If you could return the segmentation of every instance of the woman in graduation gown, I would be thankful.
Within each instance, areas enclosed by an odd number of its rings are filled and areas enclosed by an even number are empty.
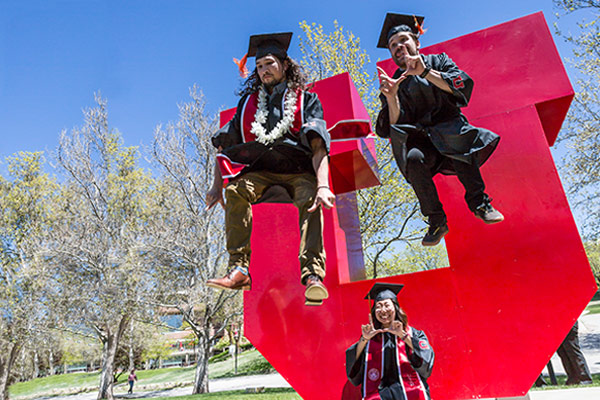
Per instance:
[[[375,300],[369,316],[369,323],[361,327],[361,339],[346,350],[346,367],[348,379],[356,386],[362,386],[362,398],[366,400],[430,400],[428,386],[425,380],[431,375],[434,359],[434,353],[424,332],[409,326],[406,315],[398,304],[397,295],[403,285],[386,284],[376,283],[366,298]]]

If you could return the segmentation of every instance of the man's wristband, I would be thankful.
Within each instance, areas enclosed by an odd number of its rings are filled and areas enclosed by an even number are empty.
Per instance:
[[[318,185],[317,190],[322,189],[320,188],[330,189],[330,187],[328,186],[319,186]]]
[[[422,78],[426,78],[426,77],[429,73],[431,71],[431,67],[425,67],[424,71],[419,75]]]

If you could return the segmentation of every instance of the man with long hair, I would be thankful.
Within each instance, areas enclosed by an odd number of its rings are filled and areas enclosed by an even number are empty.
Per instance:
[[[379,41],[378,47],[388,49],[398,68],[391,78],[379,67],[382,108],[377,120],[376,132],[380,137],[390,138],[395,159],[402,173],[412,186],[419,201],[422,214],[427,217],[430,227],[422,242],[424,246],[436,246],[448,232],[446,217],[432,177],[439,172],[446,174],[455,174],[465,189],[465,199],[469,208],[475,216],[488,224],[500,223],[505,217],[491,205],[491,200],[485,192],[485,185],[479,168],[494,151],[500,139],[498,135],[488,130],[470,125],[460,109],[468,104],[473,87],[473,80],[444,53],[427,55],[420,54],[419,35],[424,32],[421,26],[424,18],[410,15],[387,13]]]
[[[305,295],[307,305],[319,305],[329,296],[322,282],[325,275],[325,255],[323,246],[321,206],[332,208],[335,197],[329,187],[328,157],[330,137],[326,128],[321,104],[316,94],[305,91],[306,79],[299,65],[287,55],[292,33],[251,35],[248,53],[238,64],[241,73],[246,73],[245,64],[248,57],[256,56],[256,68],[245,81],[239,93],[241,97],[234,118],[216,133],[212,141],[218,152],[213,185],[207,195],[207,207],[212,207],[218,202],[223,205],[223,178],[229,178],[225,191],[226,230],[230,272],[224,278],[207,280],[207,285],[218,289],[250,290],[251,278],[248,268],[250,259],[250,241],[252,222],[252,204],[265,200],[277,186],[299,209],[301,282],[306,286]]]

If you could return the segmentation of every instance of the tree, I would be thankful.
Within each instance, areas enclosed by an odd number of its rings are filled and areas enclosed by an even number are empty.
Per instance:
[[[583,219],[580,224],[584,238],[591,241],[600,239],[600,71],[600,4],[599,0],[554,0],[555,6],[564,14],[576,13],[586,14],[593,19],[589,22],[582,18],[575,33],[566,33],[558,32],[566,41],[572,45],[574,58],[570,62],[577,72],[577,78],[575,84],[576,94],[565,124],[561,132],[562,140],[566,145],[567,151],[561,170],[568,183],[568,196],[572,204],[583,213]]]
[[[381,186],[361,190],[357,192],[360,226],[363,248],[367,264],[367,275],[374,278],[381,275],[383,271],[390,271],[389,265],[397,258],[391,251],[398,254],[402,249],[402,244],[407,244],[422,237],[422,224],[419,223],[418,203],[412,189],[406,182],[396,166],[389,141],[377,139],[376,144]],[[377,75],[368,55],[360,46],[360,39],[334,21],[334,30],[330,33],[325,33],[322,26],[314,23],[309,24],[304,21],[299,24],[306,37],[300,39],[300,46],[303,56],[301,63],[312,82],[348,71],[374,123],[380,108]]]
[[[192,100],[179,106],[180,117],[178,121],[156,129],[153,147],[154,159],[163,171],[162,205],[166,210],[163,218],[155,220],[153,243],[162,265],[156,280],[165,286],[161,291],[164,295],[160,306],[169,309],[177,309],[191,328],[197,340],[197,360],[193,394],[208,392],[208,360],[213,341],[231,317],[241,313],[238,291],[216,291],[204,285],[207,279],[224,274],[227,267],[223,211],[216,207],[206,211],[205,193],[211,184],[216,152],[208,139],[217,130],[217,118],[206,113],[204,96],[195,85],[189,92]]]
[[[589,262],[590,262],[591,268],[595,278],[597,286],[600,287],[600,241],[587,241],[584,245]]]
[[[44,234],[53,218],[53,203],[56,184],[42,169],[44,162],[43,153],[22,152],[7,159],[10,181],[0,177],[0,258],[0,400],[8,399],[8,387],[14,377],[12,369],[23,346],[44,323],[43,297],[47,274],[45,262],[40,255]]]
[[[148,238],[145,234],[147,221],[159,210],[154,193],[155,185],[151,176],[138,166],[139,155],[136,147],[124,147],[120,133],[109,126],[106,100],[96,95],[95,106],[84,110],[84,126],[61,132],[57,155],[58,165],[66,175],[58,210],[60,217],[52,232],[53,242],[48,251],[52,256],[57,286],[62,295],[54,307],[63,309],[63,315],[68,315],[70,325],[83,327],[96,335],[102,344],[102,361],[98,399],[112,399],[115,359],[120,340],[134,315],[151,317],[151,308],[157,285],[153,279],[154,259],[147,249]]]

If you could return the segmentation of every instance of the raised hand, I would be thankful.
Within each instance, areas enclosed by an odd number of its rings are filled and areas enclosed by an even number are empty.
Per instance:
[[[369,323],[361,326],[362,336],[363,337],[368,340],[372,339],[375,336],[379,333],[383,332],[383,330],[379,329],[375,329],[373,323],[372,316],[369,312]]]
[[[418,55],[406,55],[404,59],[406,64],[406,71],[402,74],[405,78],[410,75],[419,75],[423,73],[426,67],[423,60],[421,56],[417,54]]]
[[[380,90],[382,94],[388,98],[394,98],[396,97],[399,85],[402,81],[406,79],[407,76],[404,74],[398,78],[395,79],[387,75],[387,74],[381,67],[376,67],[379,73],[380,85]]]
[[[391,333],[403,339],[407,336],[407,332],[405,332],[403,323],[399,321],[395,320],[394,320],[391,324],[389,328],[384,329],[383,331]]]

